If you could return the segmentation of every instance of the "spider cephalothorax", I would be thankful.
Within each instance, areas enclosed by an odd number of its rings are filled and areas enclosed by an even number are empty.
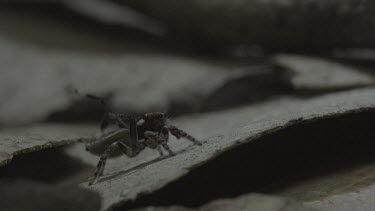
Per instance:
[[[90,185],[94,183],[103,172],[107,158],[117,156],[124,154],[130,157],[134,157],[147,147],[153,149],[157,149],[162,157],[164,154],[163,149],[167,151],[171,156],[175,155],[169,147],[167,143],[169,139],[169,133],[176,137],[178,139],[185,138],[197,145],[201,145],[201,143],[181,129],[167,123],[168,118],[164,113],[158,112],[146,113],[136,118],[122,114],[113,112],[101,98],[91,95],[85,95],[92,99],[98,100],[106,107],[106,112],[101,123],[100,127],[103,134],[98,137],[96,141],[86,145],[86,150],[96,155],[100,155],[100,159],[95,172],[93,180],[90,181]],[[109,132],[104,132],[109,126],[114,124],[119,127]]]
[[[143,139],[144,137],[144,132],[149,131],[154,131],[154,132],[158,131],[162,131],[166,124],[167,120],[167,118],[165,114],[160,112],[153,112],[151,113],[147,113],[141,116],[137,119],[137,126],[139,138]]]

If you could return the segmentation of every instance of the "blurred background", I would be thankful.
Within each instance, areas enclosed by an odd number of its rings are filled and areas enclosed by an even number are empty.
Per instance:
[[[121,208],[177,204],[197,207],[219,197],[232,197],[253,192],[276,194],[307,202],[324,199],[323,206],[343,205],[330,202],[328,196],[354,190],[359,183],[373,184],[375,172],[373,154],[372,112],[296,126],[264,137],[257,142],[238,145],[237,140],[250,140],[250,135],[244,138],[239,135],[256,129],[258,123],[275,126],[293,111],[302,117],[284,124],[293,124],[303,119],[305,111],[329,116],[323,108],[309,107],[310,103],[340,110],[341,105],[332,99],[345,99],[346,94],[354,99],[369,95],[374,91],[370,87],[375,84],[375,2],[367,0],[189,0],[182,1],[154,0],[2,0],[0,5],[0,144],[1,178],[27,178],[55,184],[83,184],[92,176],[99,158],[86,152],[82,143],[66,147],[56,147],[81,141],[82,137],[92,137],[99,132],[99,123],[104,111],[103,105],[77,94],[74,90],[103,97],[116,112],[135,114],[158,111],[167,113],[176,124],[202,141],[214,137],[205,149],[221,146],[227,150],[226,140],[237,148],[217,158],[207,157],[208,164],[202,167],[192,166],[198,170],[169,186],[171,192],[154,189],[134,203]],[[129,171],[159,162],[157,152],[146,149],[143,155],[130,159],[124,156],[108,162],[105,175],[111,175],[99,185],[96,191],[103,194],[102,200],[105,208],[130,199],[127,195],[119,197],[106,188],[125,188],[128,183],[111,186],[111,182],[126,178]],[[172,139],[169,146],[178,153],[191,153],[189,142]],[[182,188],[198,195],[190,202],[180,193]],[[100,210],[100,198],[95,194],[96,206],[94,210]],[[366,197],[370,198],[375,190],[373,185]],[[35,184],[38,192],[41,187],[45,194],[42,184]],[[56,148],[29,153],[53,146]],[[359,95],[351,94],[351,90],[358,91]],[[307,107],[295,112],[300,105]],[[6,186],[9,194],[14,190]],[[87,208],[85,200],[80,205]],[[138,187],[138,180],[131,185]],[[20,184],[20,190],[28,185]],[[250,167],[245,169],[237,163]],[[224,183],[228,186],[217,186]]]
[[[81,1],[59,0],[19,0],[15,1],[2,1],[0,9],[0,125],[5,126],[23,125],[41,121],[76,122],[98,120],[103,109],[96,103],[75,95],[71,90],[76,89],[83,93],[89,93],[104,97],[117,112],[140,113],[152,111],[162,111],[174,116],[217,110],[263,101],[273,96],[288,95],[307,97],[327,92],[366,86],[373,84],[373,63],[375,55],[371,48],[375,46],[373,7],[371,1],[355,0],[336,1],[258,0],[246,1],[242,0],[230,1],[219,0],[207,1],[194,0],[181,2],[136,0],[87,0]]]

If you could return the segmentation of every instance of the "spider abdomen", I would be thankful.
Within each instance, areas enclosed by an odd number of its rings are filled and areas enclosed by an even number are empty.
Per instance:
[[[99,137],[95,142],[90,143],[86,144],[86,150],[95,155],[99,155],[103,154],[106,149],[112,144],[118,141],[122,141],[125,145],[129,145],[130,139],[129,130],[127,129],[120,129],[118,130],[112,131]],[[114,150],[110,155],[110,157],[114,157],[122,155],[122,152],[119,150]]]

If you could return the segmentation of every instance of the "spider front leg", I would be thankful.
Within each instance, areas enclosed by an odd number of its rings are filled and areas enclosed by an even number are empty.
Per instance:
[[[119,150],[124,154],[130,157],[134,155],[130,154],[132,153],[132,150],[127,146],[123,143],[119,141],[112,143],[104,152],[101,156],[96,168],[93,179],[89,181],[89,184],[87,185],[91,185],[103,174],[107,158],[113,154],[116,150]]]
[[[164,149],[172,156],[175,156],[174,152],[171,150],[167,144],[167,142],[166,144],[165,142],[161,144]]]
[[[202,143],[195,139],[195,138],[188,134],[184,131],[172,125],[169,125],[165,127],[168,131],[178,139],[183,138],[185,138],[197,145],[201,146],[202,144]]]
[[[147,131],[144,133],[146,146],[151,147],[149,148],[153,149],[157,148],[159,152],[160,156],[163,156],[163,153],[161,148],[160,145],[172,156],[174,156],[175,155],[173,151],[171,150],[167,144],[168,138],[169,140],[169,135],[167,130],[163,130],[160,134],[155,132],[149,131]]]

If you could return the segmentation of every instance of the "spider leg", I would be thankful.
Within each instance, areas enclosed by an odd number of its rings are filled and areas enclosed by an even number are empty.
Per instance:
[[[104,114],[100,127],[102,132],[108,126],[111,121],[115,120],[119,127],[122,128],[126,128],[126,126],[125,122],[121,119],[119,114],[115,113],[112,109],[107,103],[104,99],[105,98],[100,97],[90,94],[82,94],[76,90],[75,91],[76,93],[84,96],[90,99],[98,101],[102,104],[105,109],[105,114]]]
[[[138,137],[137,122],[136,118],[132,117],[128,117],[129,121],[130,140],[130,147],[134,154],[136,154],[144,148],[140,143]]]
[[[175,155],[173,151],[171,150],[167,144],[167,143],[164,142],[161,144],[164,149],[172,156],[174,156]]]
[[[105,112],[105,113],[100,124],[100,128],[101,134],[102,136],[108,134],[108,132],[110,132],[123,129],[129,129],[128,122],[126,124],[122,119],[122,114],[118,114],[107,112]],[[111,128],[110,126],[114,126],[117,125],[118,127]],[[129,120],[128,118],[127,121]]]
[[[147,146],[153,149],[153,148],[157,147],[156,148],[158,151],[161,157],[165,155],[164,154],[161,147],[158,142],[160,142],[157,140],[161,138],[160,137],[156,137],[159,135],[150,131],[146,131],[144,136],[145,136],[146,141],[145,139],[146,146]]]
[[[128,146],[119,141],[116,142],[111,144],[105,151],[101,156],[96,168],[93,179],[91,180],[90,180],[88,185],[91,185],[103,174],[107,158],[116,150],[120,150],[126,155],[130,157],[132,157],[131,151]]]
[[[113,118],[111,118],[111,116],[109,112],[105,112],[105,114],[104,114],[100,124],[100,129],[102,133],[105,131],[105,130],[113,120]]]
[[[165,128],[163,128],[161,132],[161,140],[162,140],[161,144],[164,149],[172,156],[174,156],[175,155],[173,151],[170,148],[167,143],[169,138],[169,133],[167,129]]]
[[[164,154],[160,145],[159,146],[158,144],[157,149],[160,155],[160,157],[164,156]]]
[[[117,137],[119,141],[117,141],[111,144],[105,151],[101,156],[94,174],[94,178],[89,183],[89,185],[92,185],[103,173],[107,158],[116,150],[120,150],[121,152],[129,157],[133,157],[137,155],[144,147],[143,148],[139,142],[138,144],[138,139],[136,123],[135,118],[129,118],[130,122],[130,126],[129,130],[130,134],[130,146],[125,145],[125,144],[120,141],[122,137],[121,136]],[[112,136],[108,138],[116,138],[113,134]],[[119,135],[123,135],[120,132]],[[124,130],[126,129],[121,129]]]
[[[160,132],[162,133],[158,133],[151,131],[146,131],[144,134],[146,141],[147,142],[145,142],[147,146],[153,149],[157,148],[159,152],[160,155],[163,156],[163,153],[161,148],[160,145],[172,156],[174,156],[175,155],[173,151],[171,150],[167,144],[169,137],[168,130],[164,129]]]
[[[159,143],[163,142],[161,137],[158,133],[151,131],[147,131],[144,133],[145,141],[146,146],[152,149],[154,149],[158,147]]]
[[[185,138],[197,145],[202,145],[202,143],[195,139],[195,138],[188,134],[184,131],[172,125],[167,125],[165,128],[173,135],[178,139],[183,138]]]
[[[109,116],[107,112],[104,113],[106,114],[104,114],[100,124],[100,129],[102,133],[104,132],[107,127],[108,127],[109,123],[110,119],[109,121]]]

